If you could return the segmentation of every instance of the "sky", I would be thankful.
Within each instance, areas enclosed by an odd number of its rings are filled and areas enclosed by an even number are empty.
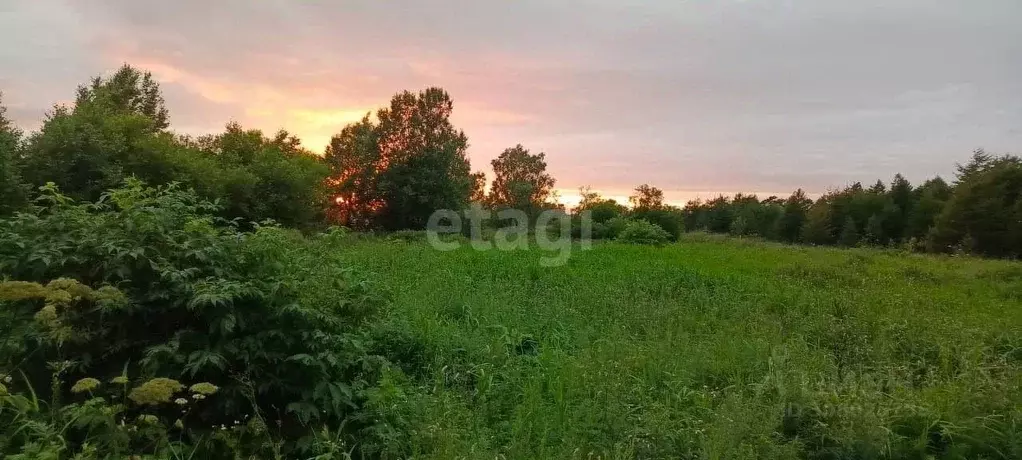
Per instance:
[[[1019,0],[373,0],[356,1],[296,0],[0,0],[0,87],[9,116],[27,130],[37,129],[53,104],[73,100],[75,86],[126,63],[151,71],[162,85],[174,131],[191,134],[219,132],[230,119],[268,132],[283,128],[299,136],[307,148],[319,152],[344,125],[385,104],[398,91],[443,86],[455,100],[453,123],[468,134],[473,168],[492,174],[488,163],[504,149],[520,143],[533,152],[544,152],[564,203],[572,204],[577,187],[585,185],[622,200],[636,185],[648,183],[663,189],[670,203],[739,192],[786,196],[799,186],[815,194],[858,181],[888,180],[898,171],[915,183],[938,174],[946,177],[979,146],[990,152],[1022,153],[1022,4]]]

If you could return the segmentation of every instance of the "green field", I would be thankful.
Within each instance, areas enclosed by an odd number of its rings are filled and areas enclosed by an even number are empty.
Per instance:
[[[540,268],[541,251],[436,251],[424,243],[365,240],[345,250],[343,258],[374,275],[394,299],[381,331],[381,351],[408,371],[393,373],[373,398],[381,423],[376,435],[395,449],[428,458],[1022,458],[1022,266],[1016,262],[912,255],[863,249],[843,250],[788,246],[691,234],[679,243],[660,248],[601,243],[587,252],[574,252],[566,266]]]

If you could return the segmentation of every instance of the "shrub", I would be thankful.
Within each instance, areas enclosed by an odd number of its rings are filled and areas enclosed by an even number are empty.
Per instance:
[[[684,225],[682,216],[676,209],[670,208],[663,208],[661,209],[650,209],[635,211],[630,217],[634,220],[644,220],[658,226],[666,232],[669,236],[671,241],[677,241],[680,236],[684,231]]]
[[[594,224],[594,238],[607,239],[616,239],[621,233],[632,221],[626,218],[620,217],[615,217],[602,224]]]
[[[644,220],[636,220],[629,223],[618,235],[617,240],[628,243],[637,244],[662,245],[672,240],[671,235],[659,226],[648,221]]]
[[[45,186],[39,206],[0,223],[0,277],[13,280],[0,289],[0,321],[10,339],[0,345],[0,368],[21,370],[41,397],[59,401],[71,390],[69,383],[88,377],[106,381],[121,375],[148,382],[153,389],[179,390],[175,380],[208,382],[218,396],[188,412],[184,421],[195,438],[206,436],[202,430],[257,416],[274,426],[285,450],[298,448],[317,426],[341,426],[358,411],[364,392],[377,379],[381,361],[366,353],[364,326],[384,300],[366,279],[346,267],[329,248],[333,239],[306,240],[299,233],[270,226],[257,226],[253,233],[243,233],[212,216],[218,208],[175,186],[149,188],[130,180],[125,187],[108,193],[95,203],[78,204]],[[165,398],[145,398],[153,392],[138,388],[131,399],[165,407]],[[52,372],[51,362],[68,363],[58,376]],[[227,455],[217,450],[200,454],[209,458]]]

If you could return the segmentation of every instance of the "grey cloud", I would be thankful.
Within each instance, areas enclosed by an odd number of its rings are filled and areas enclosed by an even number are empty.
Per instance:
[[[74,83],[120,59],[143,58],[222,86],[239,85],[267,91],[277,88],[296,109],[321,110],[380,105],[395,91],[439,84],[450,91],[456,100],[456,120],[469,133],[475,166],[482,169],[502,148],[519,143],[544,152],[562,188],[585,184],[620,189],[648,181],[668,190],[790,190],[800,186],[817,191],[855,181],[887,180],[898,170],[918,181],[935,174],[946,174],[975,147],[1019,151],[1022,134],[1022,44],[1022,3],[1012,0],[909,0],[852,2],[836,0],[542,1],[396,1],[296,2],[283,0],[143,2],[123,0],[44,1],[6,11],[0,33],[9,44],[14,34],[29,46],[4,53],[0,85],[22,94],[19,109],[48,105],[56,94],[70,94]],[[187,80],[165,83],[175,125],[195,129],[221,126],[227,117],[245,115],[245,101],[210,101]]]

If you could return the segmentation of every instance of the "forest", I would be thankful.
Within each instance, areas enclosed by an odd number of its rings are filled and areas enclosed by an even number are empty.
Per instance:
[[[492,160],[490,176],[469,164],[467,135],[452,124],[453,99],[441,88],[399,92],[382,109],[340,129],[320,156],[284,129],[270,134],[229,121],[222,133],[197,136],[175,133],[158,82],[149,72],[127,66],[78,86],[73,103],[54,106],[36,132],[24,133],[0,111],[0,456],[11,459],[212,458],[1022,458],[1022,317],[1022,268],[1022,157],[975,150],[947,180],[938,176],[914,185],[897,173],[889,183],[851,184],[813,198],[802,188],[785,197],[740,194],[670,206],[657,186],[638,185],[628,203],[619,203],[583,186],[578,207],[559,205],[545,156],[518,144]],[[465,210],[471,202],[492,210],[519,209],[531,220],[544,210],[561,209],[573,215],[572,237],[602,240],[565,267],[542,270],[528,254],[429,250],[422,232],[435,210]],[[495,221],[486,233],[488,239],[507,222]],[[591,235],[580,224],[583,213],[592,220]]]

